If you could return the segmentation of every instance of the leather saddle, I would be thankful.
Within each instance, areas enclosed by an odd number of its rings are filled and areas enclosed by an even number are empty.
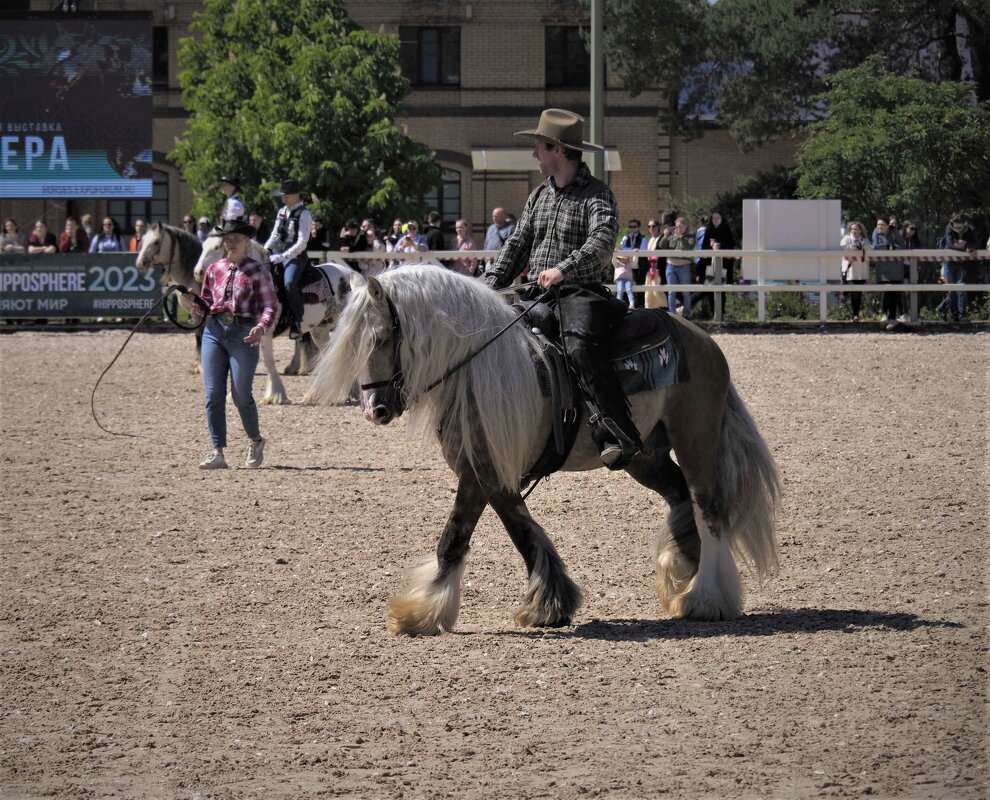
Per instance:
[[[524,313],[523,318],[544,358],[539,361],[541,386],[555,408],[552,432],[541,455],[522,479],[522,488],[561,469],[576,439],[583,413],[582,395],[576,377],[569,368],[559,336],[559,321],[554,307],[544,303],[531,304],[517,303],[513,307]],[[680,357],[680,340],[676,326],[665,309],[635,309],[622,316],[613,327],[608,344],[608,353],[619,379],[621,388],[626,396],[688,379],[686,360]]]

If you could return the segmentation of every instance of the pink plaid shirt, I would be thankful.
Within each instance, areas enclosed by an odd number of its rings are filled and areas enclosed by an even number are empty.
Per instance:
[[[271,273],[268,268],[247,257],[235,266],[228,258],[224,258],[209,266],[204,277],[201,296],[214,314],[226,311],[239,316],[253,317],[266,333],[270,331],[275,322],[275,310],[277,306],[277,297]]]

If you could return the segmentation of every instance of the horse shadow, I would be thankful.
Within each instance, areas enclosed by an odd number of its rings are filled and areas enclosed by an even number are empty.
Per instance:
[[[318,466],[272,465],[269,469],[276,471],[299,471],[343,472],[362,473],[376,473],[393,471],[404,472],[433,472],[435,468],[427,467],[390,467],[350,466],[345,465],[337,466]]]
[[[909,632],[922,628],[965,628],[961,623],[939,620],[928,620],[906,612],[891,613],[850,609],[800,608],[750,614],[735,620],[718,622],[701,622],[684,620],[596,619],[567,628],[530,631],[508,631],[504,634],[535,638],[588,639],[611,641],[645,641],[663,639],[692,639],[728,636],[751,637],[801,633],[809,634],[830,631],[853,633],[862,630]]]

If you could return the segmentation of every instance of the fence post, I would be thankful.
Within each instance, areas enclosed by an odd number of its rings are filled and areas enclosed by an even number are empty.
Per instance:
[[[912,322],[919,322],[919,296],[917,291],[910,292],[910,313]],[[916,286],[918,282],[918,258],[911,258],[909,261],[909,280],[912,285]]]
[[[723,317],[723,310],[724,294],[720,291],[713,292],[713,307],[714,321],[721,324]],[[712,259],[713,269],[713,281],[716,286],[720,286],[723,284],[722,271],[722,257],[716,257]]]

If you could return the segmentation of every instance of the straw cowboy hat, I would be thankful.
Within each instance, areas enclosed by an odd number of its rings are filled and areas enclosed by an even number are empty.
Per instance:
[[[567,110],[550,108],[543,111],[537,129],[517,132],[513,135],[530,137],[567,148],[588,152],[600,152],[605,149],[600,146],[583,141],[584,118]]]

